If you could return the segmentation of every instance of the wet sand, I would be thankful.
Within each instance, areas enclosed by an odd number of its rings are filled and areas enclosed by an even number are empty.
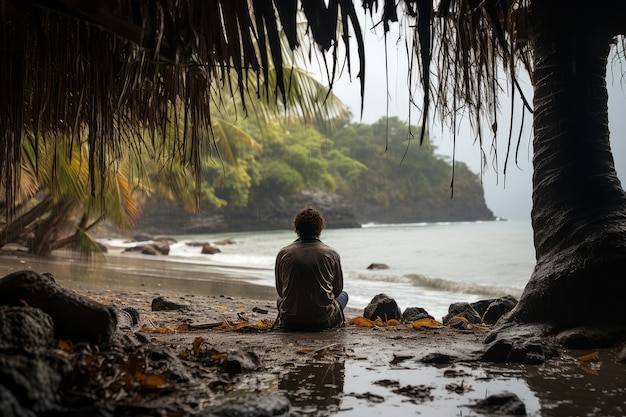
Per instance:
[[[377,415],[471,416],[479,414],[469,406],[490,395],[508,391],[516,394],[525,405],[529,416],[626,416],[625,365],[616,359],[620,348],[598,350],[598,360],[583,363],[575,358],[592,351],[562,351],[561,356],[541,365],[485,364],[475,360],[484,348],[483,340],[489,329],[479,328],[465,332],[448,328],[415,330],[401,326],[366,328],[349,325],[344,328],[320,333],[289,333],[275,330],[243,331],[221,328],[189,331],[189,326],[226,321],[234,324],[245,318],[251,322],[275,319],[275,294],[273,288],[255,286],[248,277],[235,277],[227,271],[200,269],[143,256],[113,257],[106,263],[83,262],[62,257],[44,260],[21,256],[0,256],[0,276],[23,269],[52,273],[59,284],[104,303],[125,307],[134,307],[140,314],[140,323],[132,330],[147,335],[152,341],[170,346],[177,354],[190,348],[198,337],[220,352],[253,352],[261,359],[261,366],[254,371],[236,375],[228,389],[205,397],[204,409],[250,393],[282,393],[291,400],[294,415],[364,416]],[[190,310],[154,312],[150,307],[152,300],[159,296],[189,305]],[[424,364],[424,359],[434,353],[457,358],[452,364]],[[360,310],[347,309],[347,319],[362,315]]]

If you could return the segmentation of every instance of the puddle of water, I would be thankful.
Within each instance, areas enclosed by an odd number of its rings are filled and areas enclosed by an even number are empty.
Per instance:
[[[541,366],[509,365],[498,367],[480,364],[457,364],[445,367],[404,362],[396,366],[382,359],[375,363],[351,359],[330,361],[317,361],[282,369],[274,375],[279,379],[272,385],[291,400],[297,415],[308,416],[387,416],[422,415],[431,417],[470,416],[480,415],[468,406],[491,395],[507,391],[516,394],[525,405],[527,416],[533,417],[606,416],[626,416],[626,365],[618,361],[605,351],[598,362],[582,363],[574,359],[575,355],[565,355],[560,359]]]
[[[406,367],[393,367],[382,365],[374,367],[362,362],[349,360],[333,362],[314,362],[294,367],[280,375],[277,388],[290,399],[296,411],[303,415],[328,416],[399,415],[456,416],[471,415],[467,406],[489,395],[505,391],[515,392],[525,404],[528,416],[539,415],[540,406],[539,401],[522,379],[515,375],[488,376],[482,369],[463,366],[440,368],[432,366]],[[445,387],[450,384],[456,384],[457,392]],[[447,376],[452,369],[455,374],[451,377]]]
[[[482,369],[459,365],[443,368],[433,366],[403,367],[394,368],[387,366],[373,369],[357,362],[347,362],[344,389],[345,394],[339,411],[333,415],[342,416],[364,416],[363,410],[367,409],[367,415],[395,415],[455,416],[465,416],[473,413],[467,406],[490,395],[508,391],[516,394],[525,405],[528,416],[539,416],[540,406],[539,400],[523,380],[512,371],[510,375],[490,376]],[[377,403],[367,397],[363,398],[362,393],[369,393],[385,400]],[[384,380],[384,384],[376,383]]]

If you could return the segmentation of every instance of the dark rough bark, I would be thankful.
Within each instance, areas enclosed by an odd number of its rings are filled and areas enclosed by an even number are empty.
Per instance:
[[[626,326],[626,304],[622,301],[626,290],[626,281],[623,277],[626,264],[626,197],[616,174],[609,141],[607,95],[605,76],[611,34],[603,25],[604,19],[590,19],[576,7],[563,7],[556,2],[533,2],[534,42],[534,163],[532,221],[534,230],[537,264],[518,304],[501,327],[514,323],[547,323],[551,332],[579,325],[592,325],[609,322]]]

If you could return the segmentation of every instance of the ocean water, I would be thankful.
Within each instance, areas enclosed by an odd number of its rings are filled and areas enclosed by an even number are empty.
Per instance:
[[[344,288],[350,295],[349,307],[364,308],[376,294],[384,293],[394,298],[402,310],[408,307],[422,307],[439,320],[446,314],[451,303],[462,301],[470,302],[505,295],[519,297],[532,272],[535,262],[530,221],[507,221],[401,224],[394,225],[368,224],[356,229],[326,229],[320,238],[340,253],[344,275]],[[293,241],[296,236],[292,231],[269,231],[261,232],[173,236],[178,242],[171,245],[169,256],[159,258],[169,263],[168,269],[200,268],[205,275],[193,279],[212,280],[211,271],[241,282],[271,288],[275,287],[273,271],[275,256],[279,249]],[[230,238],[235,244],[219,246],[221,253],[210,255],[201,255],[199,246],[190,246],[189,242],[215,242]],[[110,247],[110,252],[137,244],[105,239],[100,241]],[[367,270],[370,263],[385,263],[390,269],[378,270]]]

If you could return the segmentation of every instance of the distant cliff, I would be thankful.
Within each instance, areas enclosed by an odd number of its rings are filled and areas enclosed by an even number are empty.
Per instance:
[[[214,210],[206,213],[194,214],[186,212],[177,204],[161,200],[152,200],[145,207],[137,231],[155,235],[178,234],[200,234],[241,231],[274,230],[289,230],[293,228],[292,222],[297,211],[309,203],[323,212],[327,228],[353,228],[365,223],[404,223],[454,221],[487,221],[495,219],[493,213],[484,203],[484,199],[473,199],[473,201],[482,201],[482,204],[464,204],[462,199],[449,199],[442,205],[432,210],[425,211],[423,205],[418,202],[412,205],[393,205],[389,207],[382,207],[368,204],[364,201],[351,202],[335,194],[320,192],[304,192],[297,199],[288,200],[279,196],[253,204],[245,208]]]

